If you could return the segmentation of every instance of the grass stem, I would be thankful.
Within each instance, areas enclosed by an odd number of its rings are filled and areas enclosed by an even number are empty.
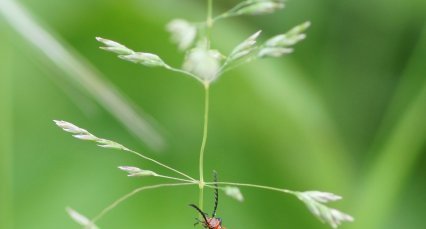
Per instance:
[[[268,186],[251,184],[243,183],[225,182],[206,182],[205,184],[210,186],[211,185],[217,184],[220,185],[229,185],[243,187],[248,187],[262,189],[267,190],[280,192],[294,195],[299,192],[295,191],[289,190],[288,189],[284,189],[273,187]]]
[[[158,161],[144,155],[135,151],[125,148],[126,151],[136,155],[144,159],[152,162],[165,168],[183,176],[191,180],[192,181],[196,181],[195,179],[188,175],[182,172],[168,166]]]
[[[205,101],[204,116],[203,135],[202,142],[200,151],[199,166],[200,179],[199,186],[200,190],[199,201],[199,207],[202,211],[203,209],[203,203],[204,175],[204,156],[205,150],[208,134],[208,128],[209,108],[209,85],[210,84],[206,83],[204,89],[205,87]]]
[[[165,187],[174,187],[179,186],[194,185],[198,183],[165,183],[163,184],[154,185],[150,186],[146,186],[138,188],[127,194],[121,197],[105,208],[96,216],[92,219],[92,223],[94,223],[101,219],[101,218],[121,203],[138,193],[145,190],[155,189]]]

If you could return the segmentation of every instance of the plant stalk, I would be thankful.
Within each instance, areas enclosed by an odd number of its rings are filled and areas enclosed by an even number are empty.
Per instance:
[[[198,207],[203,211],[204,195],[204,185],[205,187],[204,178],[204,156],[205,148],[207,140],[208,128],[208,123],[209,101],[209,88],[210,82],[207,81],[203,82],[205,95],[205,101],[204,116],[203,135],[201,147],[200,151],[199,164],[199,171],[200,175],[199,186],[200,191],[199,192],[199,203]],[[207,43],[210,48],[210,40],[211,28],[213,24],[212,12],[213,10],[213,0],[208,0],[207,6],[206,33]]]
[[[199,184],[200,191],[199,196],[199,207],[202,211],[203,210],[203,206],[204,188],[205,185],[204,180],[204,154],[207,140],[208,132],[208,126],[209,106],[209,85],[207,82],[205,85],[204,83],[205,95],[205,100],[204,105],[205,103],[204,112],[204,116],[203,135],[202,142],[200,151],[199,166],[200,179]]]
[[[288,194],[295,195],[299,192],[295,191],[291,191],[293,190],[279,188],[268,186],[252,184],[243,183],[227,182],[207,182],[206,185],[208,186],[217,184],[218,185],[229,185],[243,187],[248,187],[262,189],[267,190],[280,192]]]
[[[133,150],[126,148],[124,150],[131,153],[136,155],[144,159],[152,162],[167,169],[183,176],[193,181],[195,181],[195,179],[188,175],[182,172],[168,166],[158,161],[144,155]]]
[[[102,217],[120,204],[131,197],[140,192],[146,190],[155,189],[165,187],[188,186],[186,185],[194,185],[197,183],[167,183],[163,184],[159,184],[150,186],[144,186],[136,189],[125,195],[121,197],[105,208],[96,216],[90,222],[94,223],[101,219]]]

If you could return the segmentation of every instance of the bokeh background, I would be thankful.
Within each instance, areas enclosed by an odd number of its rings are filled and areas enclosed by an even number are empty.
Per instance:
[[[206,171],[218,170],[220,180],[263,184],[299,190],[324,190],[344,195],[344,200],[332,206],[354,215],[356,222],[341,227],[351,229],[423,229],[426,209],[426,26],[426,0],[353,0],[337,1],[288,0],[285,10],[273,15],[235,18],[218,23],[213,32],[213,45],[225,53],[259,28],[263,30],[262,39],[286,31],[295,25],[308,20],[312,22],[307,39],[297,46],[295,53],[282,59],[264,60],[242,67],[223,76],[212,87],[210,130],[206,156]],[[160,182],[154,179],[128,179],[115,166],[133,165],[157,171],[162,170],[129,154],[99,148],[92,144],[74,139],[53,125],[52,119],[64,119],[87,129],[100,136],[117,141],[195,176],[202,130],[203,90],[195,81],[177,74],[125,62],[99,49],[94,37],[100,36],[119,41],[136,50],[156,53],[173,66],[180,66],[183,56],[170,41],[164,25],[173,18],[185,18],[198,22],[205,18],[206,0],[86,0],[60,1],[0,0],[0,160],[1,164],[0,203],[0,228],[13,229],[79,228],[65,213],[65,207],[70,206],[91,217],[117,198],[140,186]],[[193,228],[195,212],[187,204],[197,202],[198,190],[194,187],[179,187],[143,192],[118,207],[99,222],[100,228]],[[228,228],[328,228],[312,216],[301,202],[290,196],[253,189],[242,189],[246,199],[242,204],[222,195],[219,205],[219,214]],[[240,1],[235,0],[214,0],[215,13],[223,12]],[[206,207],[212,206],[213,196],[210,191],[206,195]],[[150,125],[150,130],[144,133],[139,127],[146,120]]]

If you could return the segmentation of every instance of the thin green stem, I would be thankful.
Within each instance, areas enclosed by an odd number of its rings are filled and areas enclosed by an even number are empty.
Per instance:
[[[191,77],[195,79],[199,82],[203,84],[204,84],[204,80],[203,82],[200,78],[193,74],[189,72],[185,71],[181,69],[175,68],[168,65],[166,65],[165,68],[171,71],[172,71],[186,75]]]
[[[221,185],[229,185],[243,187],[248,187],[262,189],[274,191],[290,194],[295,195],[299,192],[295,191],[289,190],[288,189],[284,189],[268,186],[252,184],[241,183],[227,182],[207,182],[204,184],[208,185],[212,185],[216,184]]]
[[[200,176],[199,183],[199,208],[203,211],[204,195],[204,184],[205,186],[204,179],[204,154],[207,140],[208,132],[208,124],[209,102],[209,88],[210,82],[206,81],[203,83],[205,91],[205,101],[204,116],[203,135],[200,152],[199,161],[199,172]],[[206,36],[209,49],[210,45],[211,27],[213,26],[212,10],[213,12],[213,0],[208,0],[207,8],[206,31]]]
[[[200,183],[196,180],[191,180],[183,179],[175,177],[167,176],[159,174],[158,174],[154,176],[157,177],[158,177],[166,179],[178,181],[197,184]]]
[[[209,109],[209,84],[205,82],[204,86],[205,90],[205,101],[204,106],[205,104],[204,112],[204,116],[203,135],[202,142],[200,151],[199,166],[200,179],[199,184],[200,191],[199,196],[199,206],[202,211],[203,209],[203,200],[204,194],[203,196],[204,190],[204,156],[205,150],[208,134],[208,129]]]
[[[193,181],[195,181],[197,180],[188,175],[175,169],[168,166],[151,158],[144,155],[135,151],[125,148],[124,150],[131,153],[136,155],[144,159],[152,162],[165,168],[183,176]]]
[[[209,100],[209,82],[205,81],[207,82],[203,82],[204,87],[205,91],[205,103],[204,116],[203,135],[199,159],[199,172],[200,176],[199,183],[199,208],[203,211],[204,199],[204,155],[208,132],[208,122]],[[213,0],[208,0],[207,8],[206,31],[206,36],[209,48],[210,48],[210,44],[211,28],[213,25],[212,10],[213,12]]]
[[[112,148],[129,152],[135,155],[144,159],[152,162],[160,166],[172,171],[185,177],[193,181],[197,180],[188,175],[184,173],[162,163],[156,160],[130,149],[116,142],[110,140],[97,137],[94,135],[78,127],[75,127],[81,130],[81,134],[85,136],[86,137],[90,137],[90,140],[96,142],[101,147]],[[63,125],[61,124],[57,124],[61,122],[59,121],[55,121],[57,125],[66,131],[70,132],[60,125]],[[78,135],[74,135],[75,138]],[[68,124],[73,125],[73,124],[68,123]]]
[[[203,210],[204,194],[204,185],[201,185],[201,182],[199,185],[200,188],[199,193],[199,208]]]
[[[101,219],[101,218],[109,212],[120,204],[136,194],[142,191],[147,190],[160,188],[165,187],[172,187],[179,186],[194,185],[198,183],[164,183],[166,184],[161,184],[149,186],[142,187],[138,188],[127,194],[121,197],[105,208],[96,216],[92,219],[92,223],[94,223]]]

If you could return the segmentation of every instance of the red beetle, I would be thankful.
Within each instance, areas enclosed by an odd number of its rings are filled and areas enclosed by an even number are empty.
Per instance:
[[[203,221],[198,220],[198,221],[195,225],[201,222],[203,227],[207,229],[226,229],[222,224],[222,219],[220,218],[216,218],[216,214],[218,203],[218,197],[219,197],[218,193],[217,178],[217,174],[218,173],[214,172],[214,179],[216,183],[215,184],[216,188],[215,189],[215,200],[213,212],[211,217],[208,217],[208,214],[202,211],[199,207],[194,204],[190,204],[190,206],[194,208],[200,213],[203,218]]]

